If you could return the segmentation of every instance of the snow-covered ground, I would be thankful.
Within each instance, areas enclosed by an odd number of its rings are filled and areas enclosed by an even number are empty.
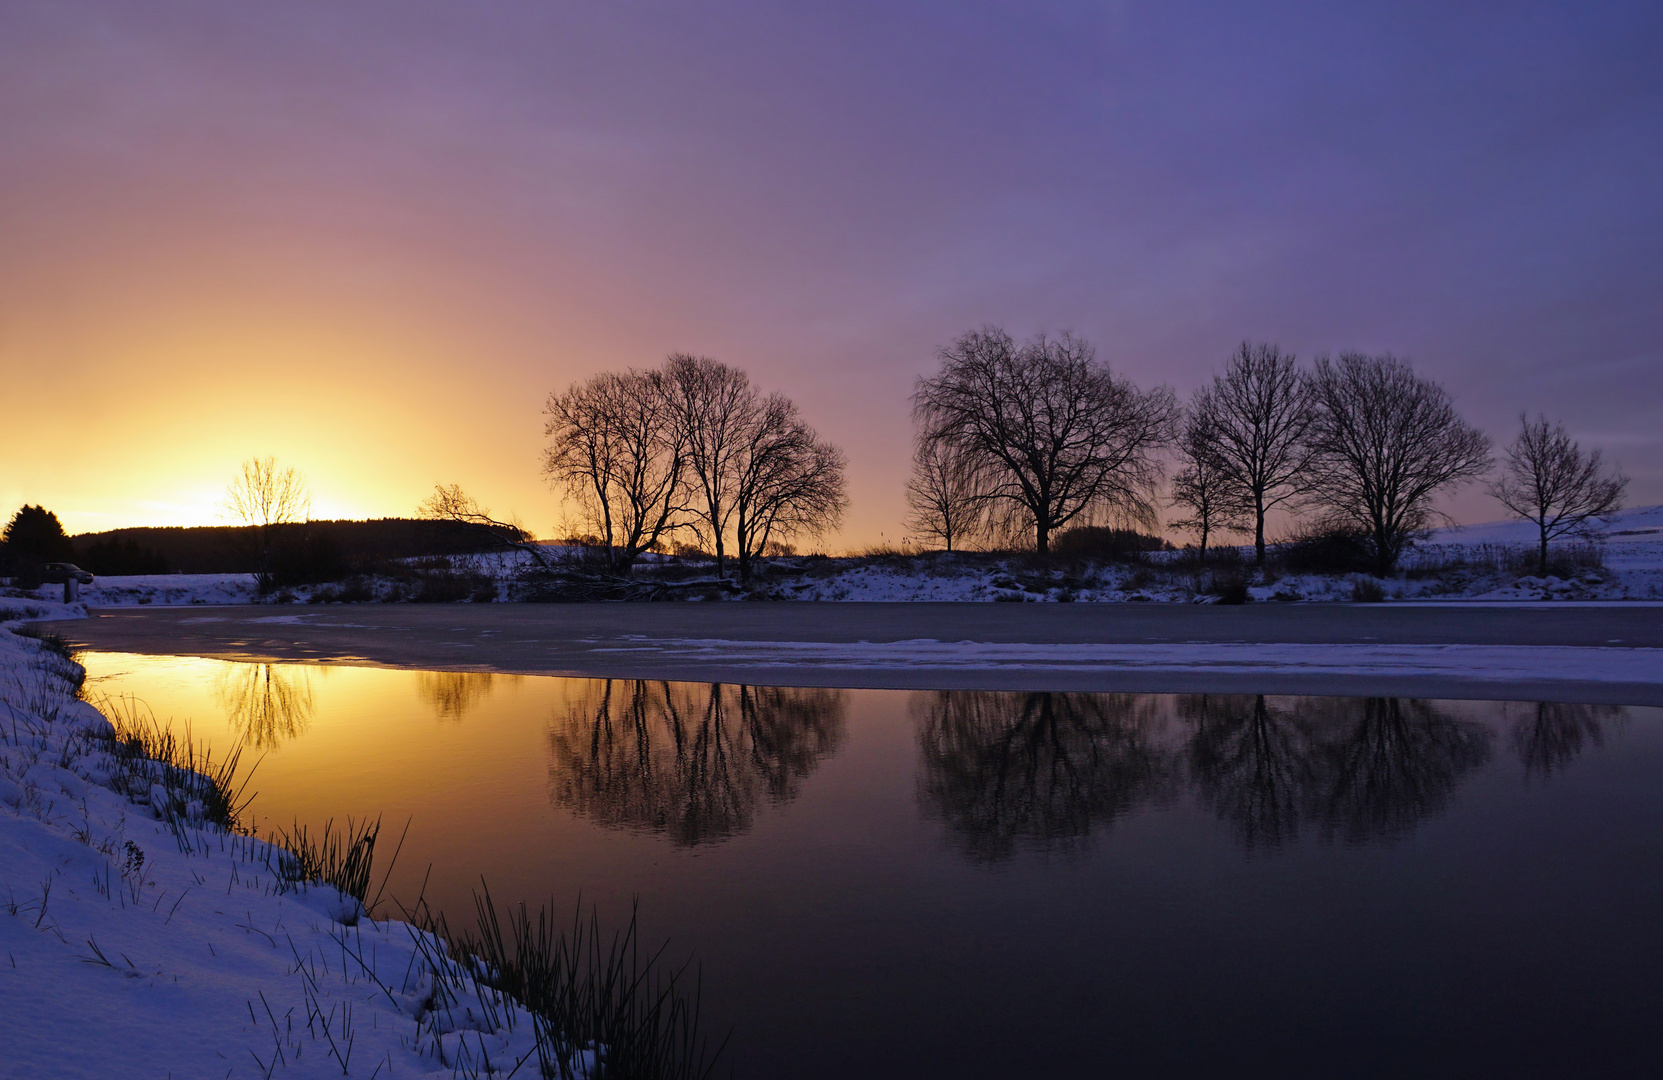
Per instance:
[[[1029,560],[929,555],[774,559],[749,588],[737,592],[717,587],[712,566],[653,556],[644,559],[639,574],[678,582],[686,600],[749,598],[824,601],[1209,602],[1217,591],[1215,578],[1229,570],[1184,567],[1176,553],[1157,553],[1145,564],[1101,564],[1037,570]],[[1406,552],[1399,575],[1378,583],[1385,599],[1399,601],[1630,600],[1663,598],[1663,505],[1632,509],[1610,523],[1599,546],[1604,565],[1545,579],[1516,569],[1535,549],[1532,523],[1508,521],[1438,530]],[[531,565],[529,557],[515,552],[451,557],[436,572],[415,559],[410,579],[361,578],[339,583],[283,589],[262,599],[250,574],[106,576],[80,591],[86,606],[355,602],[431,598],[512,600],[524,594],[519,575]],[[1353,599],[1358,574],[1274,573],[1262,575],[1243,565],[1249,598],[1257,602],[1340,601]],[[48,586],[10,601],[62,600],[62,586]],[[424,595],[427,580],[442,586]]]
[[[1148,565],[1108,565],[1037,573],[1017,559],[991,565],[985,560],[930,556],[893,556],[864,560],[789,561],[796,572],[774,572],[770,592],[779,598],[828,601],[887,600],[1205,602],[1212,574],[1179,567],[1174,553],[1152,555]],[[1562,578],[1518,574],[1502,567],[1534,551],[1533,525],[1519,520],[1436,531],[1406,553],[1398,576],[1378,583],[1387,600],[1596,600],[1663,599],[1663,508],[1662,504],[1630,511],[1611,523],[1601,544],[1604,569],[1587,569]],[[1260,576],[1244,565],[1249,597],[1255,601],[1335,601],[1352,599],[1358,574],[1274,573]],[[1238,549],[1246,559],[1252,549]]]
[[[403,922],[369,919],[358,903],[326,885],[297,889],[274,870],[283,856],[268,845],[203,822],[178,773],[141,772],[160,781],[138,791],[111,754],[111,722],[76,693],[77,665],[0,626],[0,953],[0,1075],[7,1078],[332,1076],[395,1077],[507,1076],[522,1061],[521,1076],[538,1075],[531,1020],[511,1003],[497,1001],[494,1020],[476,997],[446,1002],[435,988],[435,968],[457,976],[434,938]],[[0,622],[15,617],[18,601],[0,600]],[[59,605],[47,605],[45,616],[75,614]]]
[[[88,605],[98,607],[135,605],[230,604],[250,603],[256,600],[255,580],[252,574],[215,574],[167,575],[96,577],[93,584],[80,589],[82,601]],[[42,596],[62,595],[62,586],[48,586],[39,591]]]

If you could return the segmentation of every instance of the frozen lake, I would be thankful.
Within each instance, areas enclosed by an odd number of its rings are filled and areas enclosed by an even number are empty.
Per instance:
[[[481,875],[500,902],[598,903],[604,919],[622,917],[638,895],[646,938],[701,961],[709,1030],[735,1028],[730,1057],[741,1077],[1124,1075],[1648,1075],[1661,1050],[1655,1015],[1663,1001],[1663,710],[1645,707],[1373,698],[782,688],[200,659],[88,651],[91,695],[132,695],[220,750],[240,741],[260,762],[253,784],[260,827],[370,814],[411,829],[389,889],[412,902],[431,865],[427,901],[465,923]]]

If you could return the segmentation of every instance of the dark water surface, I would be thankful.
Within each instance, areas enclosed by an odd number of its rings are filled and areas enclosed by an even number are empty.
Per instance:
[[[734,1026],[731,1059],[740,1077],[1297,1076],[1656,1075],[1663,1054],[1663,709],[1393,699],[797,689],[246,663],[91,652],[92,696],[130,694],[218,748],[240,741],[261,760],[254,783],[262,825],[379,814],[410,831],[390,889],[412,901],[430,864],[427,901],[465,923],[482,874],[499,901],[590,903],[619,918],[638,895],[646,937],[702,961],[705,1014],[715,1032]]]

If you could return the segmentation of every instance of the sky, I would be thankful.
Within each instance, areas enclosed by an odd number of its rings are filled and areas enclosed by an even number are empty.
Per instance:
[[[808,422],[848,452],[851,507],[829,550],[901,538],[913,385],[952,338],[982,325],[1083,335],[1116,372],[1188,396],[1246,339],[1275,342],[1304,358],[1349,349],[1399,354],[1445,385],[1466,417],[1505,444],[1523,412],[1544,412],[1629,473],[1631,506],[1663,500],[1663,5],[1631,4],[760,3],[320,2],[0,0],[0,507],[43,502],[74,532],[133,525],[211,524],[241,460],[271,454],[307,478],[315,518],[411,515],[436,483],[460,483],[498,514],[558,536],[566,513],[539,473],[547,395],[601,370],[653,366],[674,350],[714,356],[797,400]],[[1472,486],[1443,504],[1461,521],[1497,519],[1501,507]]]

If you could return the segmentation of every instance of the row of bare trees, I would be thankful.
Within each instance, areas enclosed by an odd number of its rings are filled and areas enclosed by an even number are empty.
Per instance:
[[[1485,477],[1494,465],[1489,437],[1462,419],[1442,386],[1417,376],[1407,362],[1390,355],[1340,354],[1337,358],[1319,357],[1309,372],[1274,345],[1243,343],[1223,371],[1195,395],[1185,413],[1176,448],[1180,466],[1172,487],[1172,501],[1188,514],[1172,524],[1195,532],[1203,555],[1213,532],[1252,533],[1258,565],[1266,561],[1266,513],[1278,507],[1317,513],[1326,527],[1350,529],[1367,537],[1379,575],[1392,573],[1406,544],[1437,521],[1436,495],[1457,485]],[[1547,573],[1549,542],[1563,537],[1591,534],[1602,520],[1620,511],[1627,478],[1603,465],[1599,451],[1585,454],[1561,426],[1521,417],[1521,433],[1505,453],[1502,471],[1487,488],[1512,514],[1538,525],[1540,572]]]
[[[1209,536],[1216,532],[1251,532],[1259,565],[1266,557],[1265,517],[1272,509],[1315,510],[1331,525],[1366,533],[1380,574],[1393,570],[1406,542],[1434,521],[1434,496],[1447,488],[1481,476],[1491,468],[1490,439],[1459,416],[1442,387],[1415,375],[1410,365],[1390,355],[1341,354],[1336,360],[1321,356],[1309,372],[1275,346],[1243,343],[1224,370],[1196,394],[1186,411],[1177,448],[1180,467],[1173,489],[1173,502],[1189,512],[1180,524],[1198,534],[1203,558]]]
[[[1309,370],[1274,345],[1243,343],[1223,370],[1181,410],[1166,388],[1145,391],[1110,372],[1085,340],[1040,336],[1021,346],[998,327],[984,327],[941,349],[939,372],[919,381],[913,400],[918,439],[908,497],[911,531],[953,548],[968,543],[1009,544],[1031,534],[1035,551],[1044,556],[1059,528],[1105,520],[1147,528],[1155,526],[1167,450],[1178,460],[1167,497],[1182,515],[1167,524],[1194,533],[1203,559],[1212,539],[1222,533],[1251,533],[1258,564],[1266,562],[1266,516],[1275,511],[1316,514],[1320,526],[1366,536],[1379,574],[1391,574],[1408,542],[1437,521],[1436,496],[1457,485],[1484,477],[1493,467],[1490,438],[1461,418],[1445,390],[1394,356],[1350,352],[1319,358]],[[1552,540],[1589,533],[1620,508],[1627,478],[1605,467],[1597,451],[1585,454],[1560,426],[1526,419],[1489,490],[1512,514],[1538,524],[1542,573]]]
[[[684,533],[715,552],[719,574],[730,551],[744,580],[771,546],[799,536],[816,536],[836,527],[847,504],[844,454],[804,422],[795,403],[780,393],[763,394],[741,370],[706,357],[675,354],[660,369],[602,373],[550,395],[546,409],[544,474],[574,502],[614,572],[626,573],[641,555]]]

